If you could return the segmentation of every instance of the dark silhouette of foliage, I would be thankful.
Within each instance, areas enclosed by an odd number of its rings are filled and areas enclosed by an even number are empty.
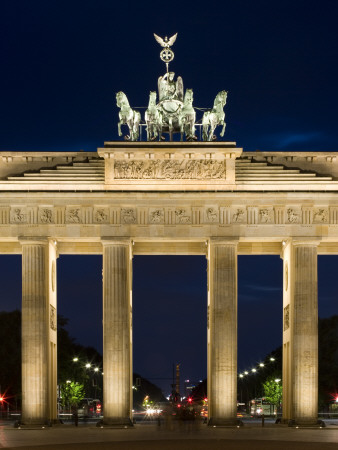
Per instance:
[[[155,404],[161,402],[165,402],[167,401],[162,392],[160,388],[155,385],[148,380],[141,377],[139,374],[135,373],[133,375],[133,402],[134,408],[138,409],[142,409],[143,402],[146,396],[149,396],[149,400]]]

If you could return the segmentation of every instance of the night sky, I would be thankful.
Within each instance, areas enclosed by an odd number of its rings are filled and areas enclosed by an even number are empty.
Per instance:
[[[126,1],[1,0],[0,9],[0,151],[95,151],[104,141],[117,139],[118,110],[115,104],[115,92],[123,90],[133,107],[147,106],[149,91],[157,89],[157,78],[166,71],[159,57],[160,47],[153,38],[153,31],[163,37],[179,33],[174,47],[175,59],[169,68],[183,77],[184,88],[194,88],[194,106],[211,107],[218,91],[228,90],[225,140],[234,141],[246,151],[338,151],[337,103],[338,55],[338,2],[331,0],[254,1],[250,0],[194,2]],[[182,378],[197,380],[206,376],[206,261],[204,257],[138,257],[134,257],[134,370],[164,386],[172,375],[172,363],[178,361],[182,366]],[[282,317],[282,262],[279,257],[241,257],[239,263],[239,367],[248,369],[281,343]],[[101,256],[61,256],[58,261],[58,280],[59,312],[70,319],[69,330],[81,343],[102,349],[102,315]],[[7,311],[21,306],[21,278],[20,257],[2,257],[0,258],[1,308]],[[338,267],[338,257],[319,257],[319,312],[322,317],[338,314],[335,280]]]

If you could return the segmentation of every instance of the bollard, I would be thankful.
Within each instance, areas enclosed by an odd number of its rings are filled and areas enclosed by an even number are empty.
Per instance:
[[[262,419],[262,427],[264,427],[264,415],[263,413],[261,417]]]

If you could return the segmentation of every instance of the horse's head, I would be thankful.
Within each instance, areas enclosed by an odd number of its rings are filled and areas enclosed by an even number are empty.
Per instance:
[[[123,106],[129,106],[129,103],[127,98],[125,94],[121,91],[119,91],[116,95],[116,102],[118,107],[121,108]]]
[[[156,103],[157,95],[156,91],[150,91],[149,100],[148,108],[156,106]]]
[[[224,91],[220,91],[217,95],[214,102],[214,107],[219,106],[217,105],[221,104],[223,108],[224,107],[226,103],[227,95],[227,91],[223,90]]]
[[[186,92],[184,98],[184,105],[192,104],[193,100],[193,90],[191,89],[186,89]]]

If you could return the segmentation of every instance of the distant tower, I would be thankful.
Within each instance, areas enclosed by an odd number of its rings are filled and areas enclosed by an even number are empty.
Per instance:
[[[176,391],[179,395],[180,393],[180,364],[176,364]]]

